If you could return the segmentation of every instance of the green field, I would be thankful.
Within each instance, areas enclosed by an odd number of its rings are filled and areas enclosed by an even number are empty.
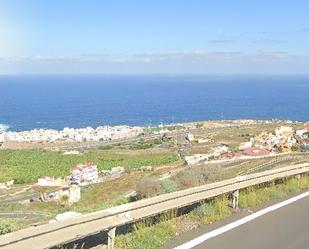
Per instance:
[[[92,162],[96,164],[100,170],[105,170],[117,166],[122,166],[129,170],[136,169],[145,166],[155,166],[167,164],[177,161],[178,159],[177,155],[171,152],[139,153],[120,153],[96,150],[78,155],[64,155],[60,152],[52,152],[40,150],[0,150],[0,182],[8,180],[15,179],[16,183],[31,183],[36,182],[38,177],[47,176],[63,177],[69,175],[71,166],[81,163]]]

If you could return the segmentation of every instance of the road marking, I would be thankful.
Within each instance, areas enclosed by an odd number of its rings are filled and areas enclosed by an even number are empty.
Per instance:
[[[282,202],[266,208],[259,211],[236,221],[214,230],[210,232],[204,234],[198,237],[179,246],[174,248],[175,249],[189,249],[194,247],[210,239],[229,231],[251,221],[260,217],[268,213],[276,210],[283,207],[295,202],[309,196],[309,191],[304,193],[297,196],[291,198]]]

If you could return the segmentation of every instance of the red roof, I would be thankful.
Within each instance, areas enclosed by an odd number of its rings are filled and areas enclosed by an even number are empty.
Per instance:
[[[74,166],[71,167],[71,169],[72,171],[77,170],[81,170],[87,168],[97,166],[93,163],[87,163],[85,164],[81,164]]]
[[[248,147],[250,148],[246,148],[243,152],[243,154],[253,156],[251,155],[258,156],[262,156],[269,155],[269,151],[267,149],[254,147]]]

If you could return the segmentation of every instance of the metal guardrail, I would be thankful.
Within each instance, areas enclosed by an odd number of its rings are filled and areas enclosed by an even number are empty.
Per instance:
[[[283,178],[294,176],[309,172],[309,163],[305,163],[296,165],[238,177],[181,191],[174,192],[143,200],[118,206],[97,212],[87,214],[74,218],[49,224],[28,228],[4,235],[0,237],[0,248],[11,249],[23,249],[30,248],[35,249],[48,248],[65,243],[71,242],[81,238],[89,236],[105,230],[109,230],[109,248],[113,248],[113,240],[115,232],[115,228],[122,225],[137,221],[144,218],[165,212],[174,209],[186,206],[227,193],[232,193],[241,189]]]

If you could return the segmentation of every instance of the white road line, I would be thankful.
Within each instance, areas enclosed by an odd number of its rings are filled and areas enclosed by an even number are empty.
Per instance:
[[[297,196],[291,198],[282,202],[266,208],[259,211],[243,218],[241,219],[209,232],[202,235],[177,247],[173,248],[176,249],[189,249],[194,247],[212,238],[222,234],[235,228],[249,222],[262,216],[270,212],[271,212],[288,205],[299,200],[309,196],[309,191],[304,193]]]

